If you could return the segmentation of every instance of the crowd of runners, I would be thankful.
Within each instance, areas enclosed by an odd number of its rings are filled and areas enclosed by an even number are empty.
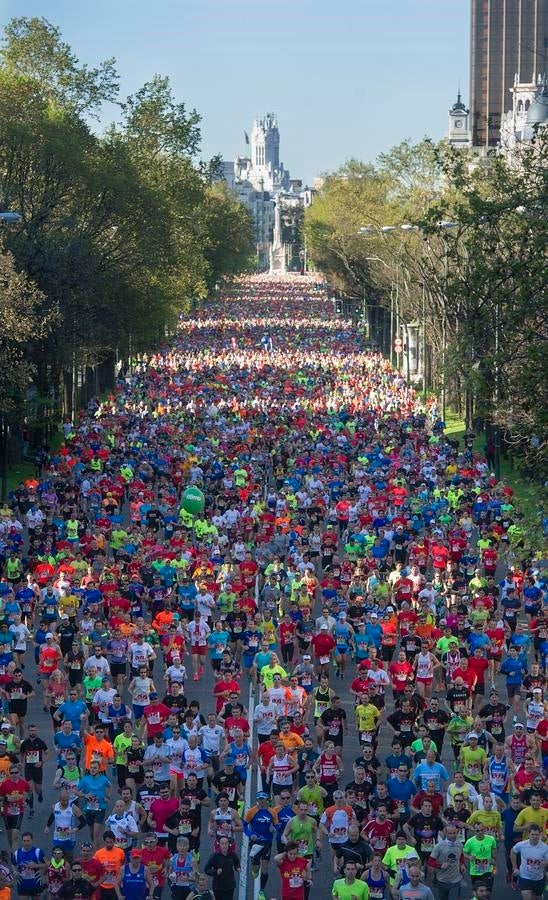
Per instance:
[[[547,822],[548,713],[545,698],[548,629],[545,582],[528,557],[527,536],[511,487],[496,481],[484,458],[445,439],[435,399],[424,401],[380,355],[367,352],[347,323],[337,320],[320,283],[307,278],[247,278],[189,322],[184,320],[173,344],[135,362],[107,399],[93,401],[74,425],[65,422],[62,446],[38,455],[36,476],[19,485],[0,511],[0,799],[3,821],[0,900],[11,896],[143,900],[229,900],[249,894],[304,900],[311,895],[339,900],[469,900],[488,900],[496,884],[529,900],[542,896],[548,859]],[[190,486],[205,499],[204,509],[190,510],[183,497]],[[46,806],[39,832],[32,827]]]

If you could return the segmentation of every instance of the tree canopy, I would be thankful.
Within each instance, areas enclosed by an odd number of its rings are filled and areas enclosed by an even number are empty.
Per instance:
[[[546,281],[548,134],[540,129],[533,142],[522,144],[510,158],[501,155],[480,163],[469,153],[426,140],[415,146],[406,141],[381,156],[374,165],[352,161],[326,178],[322,189],[306,213],[304,226],[310,257],[327,275],[334,287],[353,297],[363,297],[369,311],[393,309],[395,296],[397,319],[405,324],[418,319],[425,334],[429,385],[447,387],[453,404],[465,407],[469,420],[478,416],[490,427],[502,431],[517,460],[540,475],[546,473],[548,441],[545,376],[548,340]],[[395,335],[394,326],[390,334],[374,335],[387,351]]]
[[[33,299],[32,308],[36,321],[49,322],[50,312],[56,310],[55,328],[36,327],[25,339],[30,366],[27,371],[41,394],[51,384],[64,400],[65,412],[71,414],[70,379],[77,377],[82,384],[91,368],[108,362],[111,370],[116,355],[123,357],[158,340],[194,300],[206,297],[213,284],[246,268],[253,251],[250,217],[234,196],[213,183],[219,160],[200,161],[200,115],[175,98],[168,77],[157,75],[119,105],[119,121],[99,136],[89,124],[105,103],[118,102],[118,77],[114,60],[105,60],[93,68],[80,63],[55,26],[41,18],[16,18],[6,26],[0,53],[0,210],[16,210],[22,218],[17,225],[2,230],[13,279],[24,278]]]

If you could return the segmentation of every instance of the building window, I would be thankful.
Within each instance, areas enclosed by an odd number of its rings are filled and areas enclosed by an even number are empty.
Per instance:
[[[520,101],[518,101],[517,108],[518,113],[523,111],[523,103],[520,99]]]

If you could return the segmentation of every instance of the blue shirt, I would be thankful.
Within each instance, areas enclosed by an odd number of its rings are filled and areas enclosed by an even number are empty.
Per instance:
[[[392,777],[387,782],[387,788],[390,798],[401,804],[403,813],[408,813],[410,800],[417,792],[416,786],[408,779],[402,782],[396,777]]]
[[[440,792],[442,780],[449,780],[449,775],[444,766],[440,763],[436,762],[430,766],[426,761],[422,761],[416,768],[413,776],[416,784],[420,786],[421,790],[426,790],[427,782],[434,779],[436,786],[436,791]]]
[[[468,642],[470,650],[470,654],[473,655],[476,648],[478,647],[481,649],[490,646],[491,642],[488,636],[484,633],[477,633],[472,631],[468,638]]]
[[[508,657],[502,662],[499,671],[506,676],[506,681],[507,685],[521,685],[523,677],[527,670],[527,669],[519,658],[515,659]]]
[[[208,636],[207,641],[210,651],[211,660],[217,660],[222,659],[222,655],[229,645],[230,639],[230,634],[225,631],[214,631]]]
[[[87,707],[83,700],[72,701],[66,700],[59,706],[58,711],[61,717],[61,722],[65,719],[69,720],[74,731],[79,731],[81,727],[81,714],[87,712]]]
[[[28,863],[45,863],[45,857],[43,851],[37,847],[31,847],[28,851],[20,848],[15,851],[12,856],[13,862],[19,873],[33,871],[32,877],[27,879],[22,879],[18,882],[20,893],[24,893],[21,889],[22,886],[28,889],[35,889],[41,884],[41,874],[39,870],[28,870]]]
[[[267,809],[258,808],[249,822],[244,821],[243,825],[245,834],[249,837],[254,836],[260,843],[271,844],[273,840],[273,834],[270,829],[274,826],[274,819],[272,813]]]
[[[95,776],[88,774],[82,777],[78,783],[78,789],[84,793],[85,797],[84,801],[85,805],[85,811],[95,811],[98,809],[106,809],[107,805],[107,800],[106,795],[107,789],[110,785],[110,781],[104,773],[100,773]]]

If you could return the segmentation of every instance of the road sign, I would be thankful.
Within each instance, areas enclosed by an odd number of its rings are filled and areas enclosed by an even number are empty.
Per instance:
[[[402,352],[403,348],[403,342],[401,338],[395,338],[394,343],[394,351],[398,354]]]

